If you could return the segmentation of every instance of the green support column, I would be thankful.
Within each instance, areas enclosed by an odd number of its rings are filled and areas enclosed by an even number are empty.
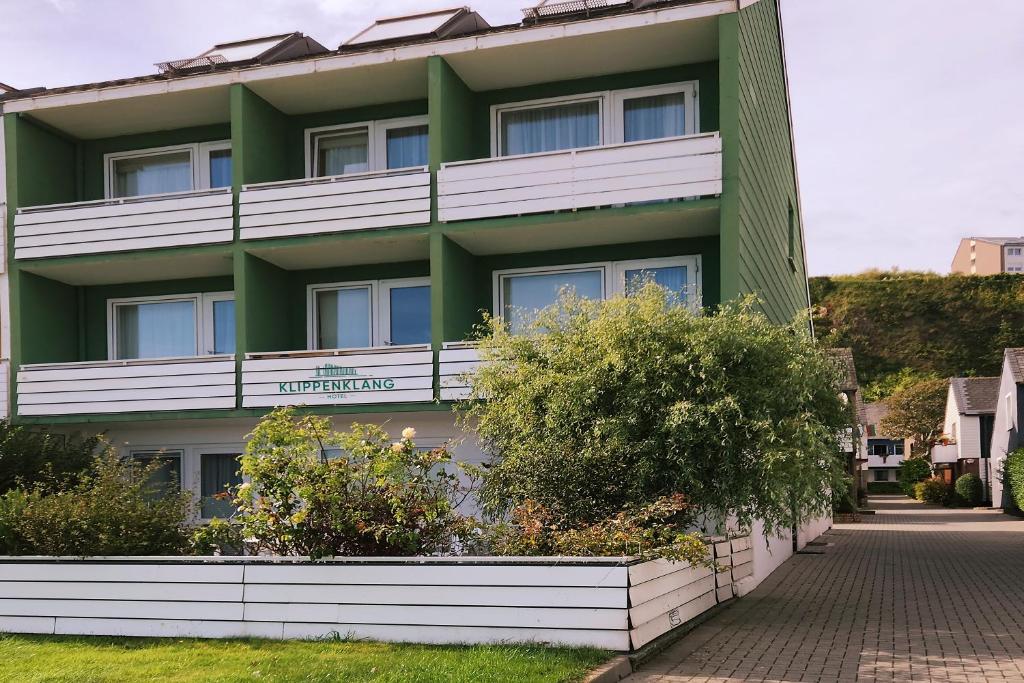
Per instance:
[[[719,121],[722,142],[723,186],[720,202],[720,297],[723,302],[739,296],[741,289],[739,270],[740,262],[740,229],[738,196],[739,176],[739,51],[737,15],[733,13],[719,16],[719,94],[720,98]]]

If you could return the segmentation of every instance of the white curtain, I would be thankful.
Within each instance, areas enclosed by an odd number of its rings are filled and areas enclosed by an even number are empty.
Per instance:
[[[428,125],[418,126],[388,129],[386,136],[386,146],[387,168],[394,169],[428,165]]]
[[[554,273],[510,276],[503,278],[503,317],[513,333],[521,333],[534,318],[539,310],[555,304],[563,290],[572,290],[579,298],[600,299],[603,295],[602,284],[604,272],[595,270],[569,273]]]
[[[368,142],[369,138],[367,129],[359,129],[338,134],[322,135],[318,137],[317,142],[318,157],[317,162],[317,176],[341,175],[348,173],[365,172],[369,170],[368,153]]]
[[[116,306],[117,358],[126,359],[190,356],[196,355],[196,332],[195,303],[191,301],[172,301],[158,303],[124,304]]]
[[[502,112],[501,117],[501,130],[502,136],[501,155],[509,155],[534,153],[600,145],[600,124],[599,105],[597,101],[590,101]]]
[[[642,97],[626,100],[623,104],[624,128],[624,141],[629,142],[685,135],[685,95],[681,93],[667,94]]]
[[[371,346],[370,327],[370,287],[362,287],[317,292],[318,349],[359,348]]]
[[[631,295],[650,282],[661,286],[680,297],[681,301],[685,301],[687,278],[687,266],[670,266],[668,267],[656,267],[647,269],[629,270],[625,271],[625,288],[627,295]]]
[[[115,185],[114,189],[116,197],[126,197],[193,190],[192,176],[191,153],[186,151],[165,154],[115,160],[114,165]]]

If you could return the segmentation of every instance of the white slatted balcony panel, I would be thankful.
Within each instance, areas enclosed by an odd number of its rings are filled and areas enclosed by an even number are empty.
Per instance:
[[[433,401],[433,353],[428,346],[418,345],[339,351],[309,351],[257,354],[248,354],[243,364],[243,407],[258,408],[292,405],[338,405],[425,402]]]
[[[443,222],[589,208],[612,205],[716,195],[722,192],[722,167],[721,140],[717,132],[556,152],[447,163],[438,171],[438,218]]]
[[[0,417],[5,418],[10,416],[9,395],[10,371],[10,361],[6,360],[0,360]]]
[[[234,357],[226,355],[203,357],[26,365],[17,373],[18,413],[24,416],[46,416],[210,409],[234,409],[236,399]]]
[[[425,225],[430,222],[430,172],[425,167],[418,168],[249,185],[243,187],[239,198],[240,233],[241,239],[254,239],[330,233],[379,228]]]
[[[233,238],[233,208],[230,187],[210,190],[35,207],[19,209],[15,217],[15,257],[20,259],[39,258],[231,242]]]
[[[444,401],[455,401],[469,397],[470,389],[465,378],[466,373],[472,373],[479,364],[479,355],[477,349],[471,344],[457,342],[445,344],[439,355],[439,377],[440,399]]]

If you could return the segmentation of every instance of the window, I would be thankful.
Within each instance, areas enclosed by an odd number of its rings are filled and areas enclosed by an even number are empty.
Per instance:
[[[1006,418],[1006,429],[1009,431],[1014,429],[1015,423],[1015,418],[1012,412],[1012,393],[1007,393],[1004,397],[1004,403]]]
[[[307,129],[307,177],[318,177],[424,166],[428,164],[428,128],[426,116]]]
[[[788,260],[791,268],[795,273],[796,269],[796,213],[791,198],[788,202]]]
[[[231,141],[212,142],[116,153],[105,155],[106,198],[121,198],[189,191],[230,186],[232,179]]]
[[[230,517],[236,511],[227,490],[242,483],[242,478],[238,473],[239,465],[237,453],[201,453],[199,457],[200,481],[200,514],[203,519]]]
[[[179,357],[216,354],[233,354],[235,349],[234,294],[229,292],[177,295],[108,300],[108,354],[111,360]]]
[[[1022,248],[1018,247],[1008,247],[1007,250],[1007,256],[1022,256]]]
[[[890,481],[890,474],[889,470],[885,469],[877,469],[873,471],[875,475],[874,480],[881,482]]]
[[[156,500],[176,493],[181,490],[182,451],[174,450],[143,450],[141,451],[131,451],[130,456],[131,460],[141,468],[154,467],[148,476],[146,492],[150,498]]]
[[[690,305],[697,305],[696,291],[699,281],[699,256],[685,256],[668,258],[572,265],[559,267],[526,268],[494,272],[495,310],[509,325],[513,332],[518,333],[528,326],[538,311],[557,302],[560,292],[564,289],[573,289],[578,296],[596,299],[604,298],[610,293],[622,293],[629,294],[647,282],[654,282],[678,294],[681,302]]]
[[[692,134],[699,131],[695,81],[651,87],[602,92],[492,106],[492,156],[502,156],[537,153],[628,142],[634,142]]]
[[[896,441],[893,445],[893,455],[899,456],[903,456],[905,452],[905,447],[904,442],[900,441]]]
[[[430,278],[408,278],[404,279],[315,285],[309,287],[309,349],[324,349],[366,348],[381,345],[427,344],[431,342]]]

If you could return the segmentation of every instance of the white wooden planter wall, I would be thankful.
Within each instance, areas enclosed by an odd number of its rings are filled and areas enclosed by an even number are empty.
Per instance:
[[[546,153],[446,163],[438,170],[438,219],[444,222],[535,213],[720,194],[722,190],[722,167],[721,142],[718,132],[689,136]]]
[[[334,635],[393,642],[454,643],[536,642],[597,647],[621,651],[635,650],[733,596],[724,582],[718,590],[713,570],[660,561],[640,563],[611,558],[365,558],[314,563],[260,558],[0,558],[0,632],[137,636],[306,638]],[[736,539],[720,562],[733,562],[746,539]]]
[[[286,405],[340,405],[408,402],[428,402],[433,400],[433,353],[428,346],[397,346],[385,349],[327,352],[305,351],[268,354],[247,354],[243,364],[243,407],[270,407]],[[323,371],[329,365],[336,374],[332,375]]]
[[[18,210],[15,219],[15,258],[37,258],[229,242],[233,241],[233,207],[230,187],[193,192],[173,193],[144,197],[32,207]]]
[[[186,358],[23,365],[17,374],[18,413],[22,415],[56,415],[234,408],[236,399],[234,357],[226,355]]]
[[[424,167],[399,171],[375,172],[322,178],[247,185],[242,188],[239,199],[240,227],[241,240],[341,232],[355,230],[429,224],[430,220],[430,172]]]

